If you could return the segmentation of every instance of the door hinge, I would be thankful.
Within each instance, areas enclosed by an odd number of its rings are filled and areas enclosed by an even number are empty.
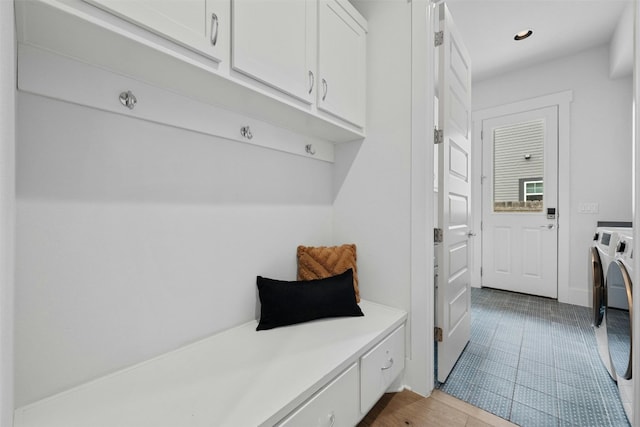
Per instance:
[[[483,130],[481,130],[481,141],[484,141]]]
[[[434,341],[441,342],[443,341],[443,332],[441,328],[439,327],[434,327]]]
[[[483,269],[484,268],[480,267],[480,276],[483,276]]]
[[[439,31],[434,33],[434,43],[435,47],[441,46],[444,42],[444,33],[443,31]]]
[[[483,223],[481,220],[480,225],[480,229],[482,232],[483,228]]]
[[[439,228],[434,228],[434,243],[442,243],[443,241],[443,230]]]
[[[444,137],[443,130],[440,130],[436,128],[434,130],[434,144],[438,145],[444,142]]]

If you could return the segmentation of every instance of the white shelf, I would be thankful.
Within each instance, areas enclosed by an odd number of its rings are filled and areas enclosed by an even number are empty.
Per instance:
[[[26,45],[20,45],[18,52],[18,86],[20,90],[102,110],[220,137],[328,162],[334,162],[334,144],[325,140],[294,132],[286,128],[275,126],[262,120],[255,119],[175,93],[99,68]],[[119,94],[128,89],[137,97],[137,105],[131,110],[120,103]],[[249,139],[242,136],[240,131],[243,126],[249,126],[253,137]],[[315,155],[307,154],[306,147],[310,143]]]

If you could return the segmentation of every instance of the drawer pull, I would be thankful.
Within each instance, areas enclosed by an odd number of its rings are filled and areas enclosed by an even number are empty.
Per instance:
[[[334,427],[335,421],[335,414],[332,412],[330,415],[329,419],[330,423],[330,426],[328,427]]]
[[[391,368],[393,366],[394,362],[393,358],[389,358],[387,366],[383,366],[381,369],[382,371],[387,370]]]
[[[211,44],[216,47],[218,37],[219,27],[219,21],[217,15],[214,13],[212,13],[211,36]]]

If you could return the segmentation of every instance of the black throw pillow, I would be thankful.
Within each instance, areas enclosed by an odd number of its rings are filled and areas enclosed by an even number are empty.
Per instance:
[[[343,273],[328,278],[304,281],[285,281],[266,278],[257,276],[257,284],[261,306],[261,314],[257,330],[265,330],[327,317],[358,316],[365,316],[356,302],[355,292],[353,285],[353,270],[349,269]]]

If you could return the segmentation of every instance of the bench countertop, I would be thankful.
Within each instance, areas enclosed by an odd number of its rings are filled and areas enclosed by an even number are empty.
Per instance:
[[[265,331],[256,331],[257,322],[253,321],[211,336],[205,339],[26,406],[16,409],[14,427],[122,427],[269,426],[274,424],[302,403],[406,320],[407,314],[401,310],[362,300],[360,306],[366,316],[324,319]]]

